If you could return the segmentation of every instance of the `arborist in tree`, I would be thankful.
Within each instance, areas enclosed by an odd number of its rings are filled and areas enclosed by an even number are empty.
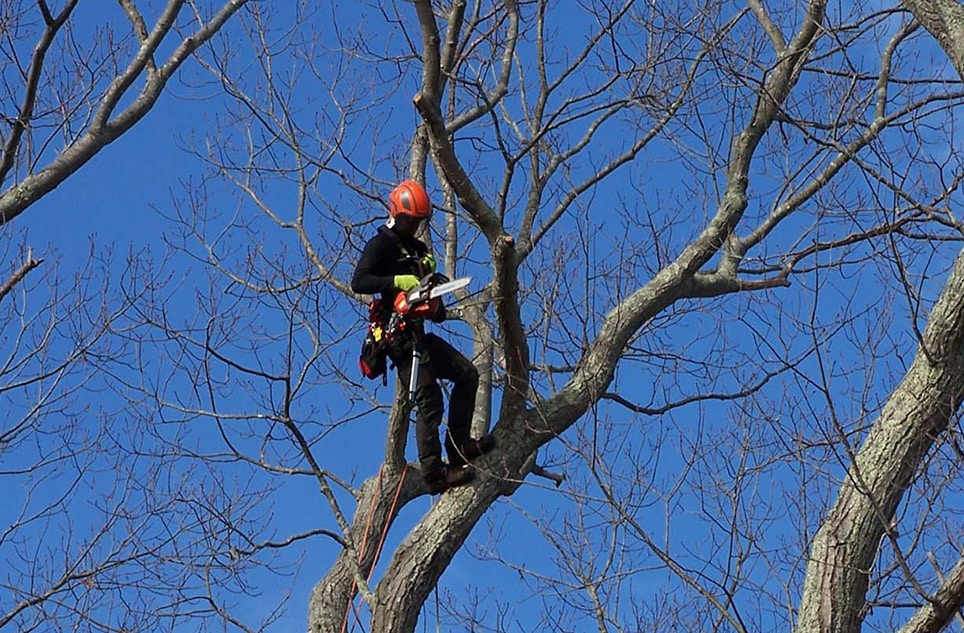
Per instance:
[[[415,236],[421,225],[431,217],[433,208],[425,189],[416,181],[404,180],[390,193],[388,202],[390,218],[367,243],[356,266],[351,283],[352,291],[362,294],[381,295],[379,316],[384,325],[387,354],[396,367],[398,379],[408,381],[414,378],[414,402],[417,407],[415,430],[420,467],[425,484],[432,494],[469,483],[475,475],[467,462],[491,450],[495,444],[494,438],[488,433],[475,441],[469,434],[479,380],[478,371],[468,359],[442,338],[424,331],[424,317],[438,323],[446,319],[446,310],[439,297],[434,298],[418,318],[398,316],[395,306],[400,293],[407,293],[436,273],[436,262],[427,245]],[[439,379],[451,380],[453,384],[449,405],[448,431],[445,443],[448,465],[443,462],[439,430],[444,408]]]

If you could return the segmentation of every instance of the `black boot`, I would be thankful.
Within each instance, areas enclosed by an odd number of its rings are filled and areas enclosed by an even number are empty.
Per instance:
[[[458,466],[448,465],[446,469],[445,481],[448,488],[452,488],[462,486],[468,484],[474,479],[475,475],[474,471],[466,465]]]
[[[448,489],[465,485],[471,482],[474,478],[474,473],[471,468],[465,465],[459,466],[450,466],[445,466],[440,470],[423,474],[423,480],[429,493],[433,495],[440,494]]]
[[[460,447],[460,452],[463,458],[470,461],[487,453],[494,449],[496,445],[496,441],[493,435],[487,434],[477,439],[470,439],[469,442]]]
[[[456,444],[453,439],[450,433],[446,440],[446,449],[449,459],[449,463],[455,465],[462,465],[487,453],[494,449],[496,445],[495,439],[491,434],[487,434],[477,439],[469,439],[461,444]]]

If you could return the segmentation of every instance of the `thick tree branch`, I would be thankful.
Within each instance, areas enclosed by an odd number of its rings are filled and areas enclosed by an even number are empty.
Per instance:
[[[964,82],[964,4],[956,0],[903,0],[902,4],[910,10],[918,21],[930,32],[945,51]]]
[[[916,358],[885,404],[869,435],[858,452],[831,511],[815,536],[805,581],[797,628],[800,632],[816,630],[841,633],[858,629],[869,578],[881,539],[893,520],[897,508],[926,455],[964,400],[964,252],[960,252],[942,293],[930,314]]]
[[[169,80],[192,53],[209,41],[248,0],[228,0],[211,19],[200,25],[194,33],[182,40],[161,67],[155,73],[149,73],[140,93],[126,109],[113,116],[116,107],[146,67],[153,64],[153,55],[161,45],[184,1],[172,0],[148,39],[128,66],[114,81],[104,96],[89,130],[66,148],[44,168],[10,187],[0,195],[0,225],[10,221],[22,213],[34,203],[55,188],[107,146],[141,120],[155,105]]]
[[[502,484],[489,476],[472,486],[448,491],[410,532],[398,547],[376,591],[377,610],[372,619],[372,629],[384,633],[403,633],[415,630],[419,611],[411,605],[423,605],[453,557],[459,551],[472,529],[488,508],[502,493]],[[492,460],[486,460],[478,465],[480,469]]]
[[[367,590],[375,566],[380,556],[385,539],[400,511],[412,500],[426,494],[416,465],[397,471],[384,467],[376,477],[372,477],[365,481],[355,511],[350,533],[352,541],[359,544],[357,550],[344,547],[327,573],[313,588],[309,612],[309,630],[313,633],[326,633],[333,630],[332,624],[336,619],[339,626],[343,626],[349,617],[351,606],[357,591],[361,590],[365,601],[374,612],[379,604]],[[323,604],[325,612],[315,610]]]
[[[964,558],[959,559],[948,576],[944,576],[931,554],[928,555],[935,568],[941,586],[925,605],[900,629],[897,633],[935,633],[946,629],[952,619],[957,619],[959,626],[964,626],[964,616],[960,613],[964,605]]]
[[[6,181],[20,148],[21,140],[32,119],[47,53],[55,37],[66,22],[77,4],[77,0],[70,0],[56,17],[51,15],[44,4],[40,5],[44,18],[45,26],[43,34],[35,46],[27,72],[23,98],[17,117],[13,122],[11,132],[4,145],[0,163],[0,186]]]
[[[924,608],[910,620],[906,626],[901,629],[900,633],[930,633],[945,630],[953,618],[960,624],[964,624],[964,616],[960,613],[964,607],[964,558],[960,558],[946,578],[938,570],[938,576],[941,582],[941,586]]]
[[[492,248],[503,235],[502,223],[477,190],[458,159],[450,142],[442,116],[436,103],[427,95],[420,93],[414,97],[413,102],[426,124],[435,145],[437,160],[445,178],[452,188],[461,203],[484,234]]]
[[[540,406],[539,417],[542,421],[529,438],[527,449],[531,452],[568,428],[605,394],[613,378],[616,366],[628,343],[642,325],[683,296],[696,272],[717,253],[742,216],[745,209],[750,166],[756,149],[797,79],[804,60],[820,31],[820,22],[824,16],[825,2],[815,1],[810,3],[804,23],[761,89],[755,109],[747,127],[732,140],[726,189],[716,214],[704,229],[671,264],[660,270],[651,281],[630,295],[606,316],[597,336],[593,339],[568,384]]]
[[[507,383],[502,396],[500,419],[511,419],[524,411],[530,383],[529,368],[530,355],[527,338],[522,322],[522,317],[518,294],[519,290],[518,277],[518,259],[515,250],[515,242],[511,236],[505,235],[493,247],[493,259],[496,275],[493,281],[493,292],[498,299],[494,302],[498,327],[504,352]]]

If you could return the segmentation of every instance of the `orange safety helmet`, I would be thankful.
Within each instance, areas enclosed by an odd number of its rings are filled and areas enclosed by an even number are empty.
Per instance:
[[[421,220],[429,218],[432,213],[432,207],[429,197],[422,185],[412,180],[404,180],[392,190],[389,196],[389,214],[393,218],[401,215]]]

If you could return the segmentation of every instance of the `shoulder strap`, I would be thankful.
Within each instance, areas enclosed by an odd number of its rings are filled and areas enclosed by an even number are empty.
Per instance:
[[[409,258],[417,261],[419,259],[416,253],[412,252],[405,244],[397,233],[389,228],[384,226],[379,228],[379,232],[388,236],[398,247],[402,253],[404,258]]]

